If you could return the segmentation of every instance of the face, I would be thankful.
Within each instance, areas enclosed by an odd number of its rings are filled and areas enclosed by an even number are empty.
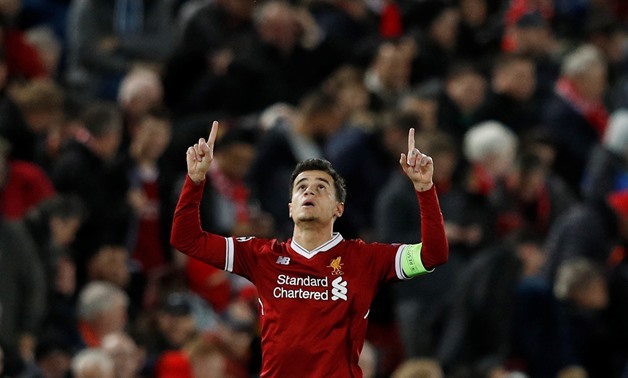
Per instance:
[[[580,93],[586,98],[591,101],[602,101],[606,90],[607,76],[606,68],[600,64],[596,64],[591,67],[584,73],[576,77],[574,81]]]
[[[460,5],[461,16],[465,21],[466,23],[472,26],[478,26],[483,24],[486,20],[488,13],[487,5],[486,0],[461,0]]]
[[[322,223],[331,222],[336,218],[340,216],[344,210],[344,204],[337,201],[333,178],[328,173],[321,171],[305,171],[296,176],[292,189],[292,198],[289,204],[290,217],[294,220],[295,224],[311,222],[318,222]]]
[[[101,336],[116,332],[121,332],[126,327],[128,320],[127,311],[128,307],[124,299],[118,297],[107,311],[102,312],[95,317],[92,325]]]
[[[381,45],[375,64],[375,68],[382,83],[388,90],[397,90],[405,88],[408,84],[411,72],[411,61],[412,57],[401,48],[390,44]]]
[[[582,308],[594,310],[600,310],[606,308],[608,304],[608,291],[606,281],[602,278],[598,278],[592,280],[589,284],[574,294],[576,303]]]
[[[255,157],[256,151],[255,147],[252,145],[244,143],[236,143],[236,144],[216,152],[216,159],[223,172],[228,176],[235,179],[243,179],[248,171]]]
[[[131,338],[116,334],[111,334],[104,338],[101,346],[113,359],[116,372],[116,375],[121,378],[130,378],[135,377],[140,367],[140,354],[136,344]]]
[[[38,367],[44,372],[44,376],[51,378],[61,378],[66,377],[71,368],[71,355],[67,353],[60,351],[54,351],[42,359],[38,361]]]
[[[155,160],[161,156],[168,146],[171,140],[171,124],[166,120],[153,117],[146,117],[140,125],[134,137],[133,143],[138,147],[138,151],[141,151],[142,156],[148,159]]]
[[[117,246],[103,246],[90,261],[88,267],[88,271],[91,279],[97,279],[106,281],[114,284],[119,287],[126,287],[130,280],[130,274],[127,262],[128,251],[123,247]]]
[[[121,130],[115,129],[117,130],[112,130],[97,138],[94,138],[95,145],[93,146],[96,153],[104,160],[108,161],[113,160],[116,156],[121,141],[122,135]]]
[[[498,91],[502,91],[510,95],[520,101],[524,101],[530,99],[533,95],[536,88],[536,69],[534,63],[530,61],[520,60],[512,63],[503,69],[496,72],[494,79],[494,85]]]
[[[57,245],[64,246],[69,246],[74,240],[77,232],[82,222],[81,217],[70,217],[66,218],[58,217],[52,217],[50,220],[51,240]]]
[[[486,90],[486,80],[480,74],[474,73],[466,73],[456,78],[449,80],[446,85],[446,91],[449,96],[458,106],[463,112],[472,112],[479,108],[484,102]]]
[[[181,347],[197,333],[196,323],[194,317],[191,315],[174,315],[163,312],[160,312],[157,317],[157,322],[160,333],[164,336],[173,347]]]
[[[431,34],[434,40],[440,45],[446,49],[450,49],[454,48],[456,44],[459,26],[460,15],[458,10],[454,8],[450,8],[443,12],[432,25],[431,30]]]

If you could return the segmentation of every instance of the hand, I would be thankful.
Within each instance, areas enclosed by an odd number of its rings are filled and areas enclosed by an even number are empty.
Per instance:
[[[421,192],[430,189],[433,185],[432,176],[433,178],[433,162],[432,158],[420,152],[415,146],[415,132],[414,128],[410,128],[408,136],[408,154],[401,153],[400,164],[403,170],[413,183],[415,190]]]
[[[218,121],[214,121],[207,142],[204,138],[200,138],[199,142],[188,148],[186,155],[187,168],[189,177],[194,183],[198,184],[204,180],[210,165],[213,160],[213,155],[214,147],[219,125]]]

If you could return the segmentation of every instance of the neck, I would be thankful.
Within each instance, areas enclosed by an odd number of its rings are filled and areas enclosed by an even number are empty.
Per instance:
[[[309,251],[310,251],[320,246],[331,239],[333,234],[333,223],[325,227],[325,226],[310,224],[296,224],[294,230],[292,239],[301,246]]]

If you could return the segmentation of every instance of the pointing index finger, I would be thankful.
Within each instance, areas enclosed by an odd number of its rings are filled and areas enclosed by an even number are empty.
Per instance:
[[[212,148],[216,140],[219,125],[218,121],[213,121],[210,133],[208,140],[208,143]]]
[[[414,150],[415,146],[415,130],[414,128],[410,128],[409,130],[408,137],[408,152],[409,154]]]

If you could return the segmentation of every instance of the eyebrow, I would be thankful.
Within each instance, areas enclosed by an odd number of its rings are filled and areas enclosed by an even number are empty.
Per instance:
[[[317,177],[313,180],[321,181],[325,183],[330,186],[331,186],[331,183],[326,179],[321,177]],[[305,177],[304,177],[294,183],[294,186],[296,186],[303,181],[309,179]]]

